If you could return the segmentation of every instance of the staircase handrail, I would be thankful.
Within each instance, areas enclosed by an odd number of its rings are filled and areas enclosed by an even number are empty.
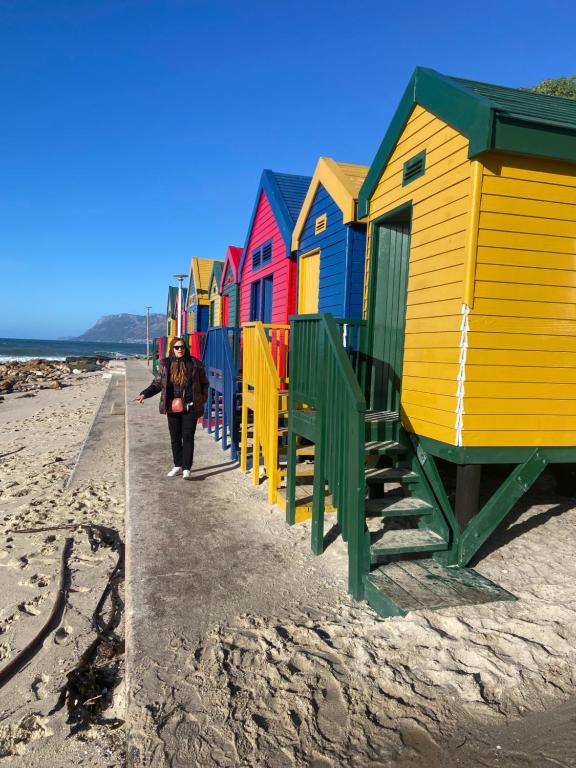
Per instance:
[[[297,408],[300,403],[308,405],[315,409],[316,437],[314,476],[315,497],[314,506],[319,500],[323,509],[324,483],[328,483],[344,539],[348,541],[349,571],[349,590],[357,599],[363,596],[363,577],[369,568],[369,539],[364,517],[365,482],[364,477],[364,458],[366,401],[349,356],[343,344],[341,332],[337,326],[347,321],[337,320],[328,312],[309,315],[300,315],[292,318],[292,347],[290,409]],[[316,518],[322,528],[323,513]],[[318,530],[315,535],[323,538],[323,530]],[[313,538],[315,523],[313,519]]]
[[[208,327],[202,358],[211,386],[214,384],[213,379],[217,372],[221,374],[221,384],[222,396],[225,403],[227,419],[223,423],[223,449],[227,448],[227,429],[229,430],[232,453],[232,458],[236,460],[238,443],[236,423],[236,401],[238,373],[233,357],[230,341],[230,329],[222,326]],[[209,430],[211,428],[210,421],[212,414],[207,412],[204,421],[208,421]],[[215,424],[217,433],[219,425]],[[237,331],[240,329],[231,329]]]
[[[290,326],[279,324],[264,324],[259,320],[243,324],[243,397],[246,397],[250,387],[254,396],[253,425],[253,480],[256,484],[258,480],[260,449],[262,452],[268,478],[268,496],[270,503],[275,503],[280,479],[278,440],[279,406],[279,396],[283,389],[285,380],[278,369],[277,364],[285,365],[285,355],[281,354],[275,362],[272,347],[279,342],[272,338],[272,332],[278,330],[287,335]],[[287,339],[280,340],[280,350],[285,347]],[[248,433],[243,423],[243,438]]]

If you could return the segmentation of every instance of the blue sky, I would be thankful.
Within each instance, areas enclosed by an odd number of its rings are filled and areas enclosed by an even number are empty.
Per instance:
[[[451,2],[318,1],[232,0],[0,0],[0,336],[51,338],[82,333],[102,314],[126,312],[144,314],[146,304],[163,313],[171,274],[188,270],[191,255],[223,259],[228,244],[243,245],[261,168],[311,175],[320,154],[347,162],[370,163],[414,67],[421,64],[449,74],[514,86],[531,85],[545,78],[576,74],[574,55],[575,3],[489,0],[476,5]]]

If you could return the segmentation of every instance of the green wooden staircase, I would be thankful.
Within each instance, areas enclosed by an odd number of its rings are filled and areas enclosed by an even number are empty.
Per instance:
[[[366,410],[366,358],[362,351],[362,322],[355,321],[356,333],[350,333],[351,321],[336,320],[327,314],[296,317],[292,321],[291,337],[294,351],[291,356],[288,434],[287,519],[289,523],[295,523],[295,497],[297,470],[297,437],[303,437],[315,445],[311,539],[312,552],[323,553],[325,536],[324,504],[327,490],[331,492],[340,531],[348,546],[349,591],[357,599],[366,599],[381,616],[404,615],[409,611],[502,599],[514,599],[511,595],[473,571],[463,567],[461,542],[463,538],[433,458],[424,452],[417,437],[402,429],[398,411]],[[313,370],[302,361],[314,360]]]

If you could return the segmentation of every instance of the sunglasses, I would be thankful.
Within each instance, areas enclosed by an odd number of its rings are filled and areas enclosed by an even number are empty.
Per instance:
[[[184,350],[185,348],[185,346],[183,345],[176,345],[172,348],[175,350]]]

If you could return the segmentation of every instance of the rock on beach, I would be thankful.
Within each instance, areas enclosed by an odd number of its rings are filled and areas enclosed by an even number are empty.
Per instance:
[[[39,359],[23,361],[11,361],[0,365],[0,395],[43,389],[59,389],[64,386],[64,382],[71,374],[99,370],[107,366],[110,358],[70,357],[63,361],[58,361]]]

